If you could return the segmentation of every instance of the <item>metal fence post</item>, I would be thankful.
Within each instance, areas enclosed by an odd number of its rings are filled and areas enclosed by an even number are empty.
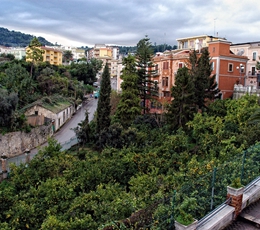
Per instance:
[[[211,200],[211,204],[210,209],[211,211],[213,209],[214,199],[214,187],[216,175],[216,166],[213,171],[212,184]]]
[[[4,153],[1,157],[2,169],[2,175],[3,179],[6,179],[8,174],[7,169],[7,157]]]
[[[174,212],[175,198],[176,194],[176,190],[174,190],[174,193],[172,199],[172,212],[171,219],[170,228],[168,229],[172,230],[175,229],[174,226],[175,219],[174,221],[175,217]]]
[[[243,184],[242,179],[243,181],[244,171],[244,167],[246,155],[246,151],[244,151],[243,155],[242,166],[241,171],[241,175],[240,180],[241,184]]]

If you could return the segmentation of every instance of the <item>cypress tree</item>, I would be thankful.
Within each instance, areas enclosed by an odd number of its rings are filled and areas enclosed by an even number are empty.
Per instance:
[[[100,92],[97,108],[97,122],[96,131],[98,135],[99,133],[100,135],[101,131],[108,129],[108,128],[110,125],[110,113],[111,107],[110,102],[111,88],[110,75],[108,66],[106,63],[101,79]]]
[[[122,91],[121,97],[116,112],[116,117],[125,128],[130,125],[137,115],[140,115],[141,111],[140,103],[140,99],[138,96],[138,91],[139,93],[137,82],[138,84],[138,77],[136,69],[135,59],[133,56],[129,55],[128,57],[123,59],[123,65],[125,66],[121,78],[123,81],[121,85]]]

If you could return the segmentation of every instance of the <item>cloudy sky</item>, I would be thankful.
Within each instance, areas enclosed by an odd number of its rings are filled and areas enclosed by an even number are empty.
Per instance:
[[[92,47],[98,43],[128,46],[136,45],[140,39],[147,35],[152,43],[173,45],[177,44],[176,39],[186,37],[201,35],[210,35],[224,37],[229,41],[235,43],[239,43],[253,41],[260,41],[260,19],[259,15],[260,9],[260,0],[0,0],[0,26],[12,30],[36,36],[41,36],[53,43],[61,44],[67,46],[87,46]]]

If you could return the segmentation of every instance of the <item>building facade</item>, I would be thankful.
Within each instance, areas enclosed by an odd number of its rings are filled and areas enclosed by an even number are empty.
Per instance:
[[[42,54],[43,58],[43,62],[48,62],[53,65],[62,65],[62,51],[61,51],[58,49],[57,49],[43,46],[39,48],[45,52]],[[26,50],[27,51],[31,48],[27,47]],[[30,59],[26,58],[26,61],[30,61]]]
[[[36,120],[37,121],[44,122],[49,119],[52,123],[53,131],[55,132],[71,118],[75,112],[75,108],[73,104],[67,104],[56,106],[46,108],[44,105],[38,104],[32,106],[25,112],[25,116],[27,116],[29,122],[33,122],[30,124],[35,125]],[[40,123],[38,123],[38,125],[43,125]]]
[[[179,49],[156,54],[153,59],[153,62],[155,66],[155,73],[151,79],[157,82],[159,90],[158,99],[158,106],[151,105],[151,111],[163,112],[164,104],[170,103],[170,101],[174,99],[171,96],[171,89],[175,84],[175,77],[179,68],[181,68],[187,65],[190,51],[196,49],[199,56],[200,54],[201,48],[207,48],[211,57],[212,67],[212,75],[215,74],[220,92],[220,99],[232,98],[234,90],[234,86],[238,85],[241,86],[248,84],[248,80],[246,76],[248,58],[245,56],[234,54],[230,49],[231,43],[224,39],[219,39],[209,36],[197,36],[184,39],[177,39],[179,45]],[[195,44],[195,40],[200,40],[201,46]],[[188,44],[184,46],[182,46],[183,44]],[[187,43],[183,42],[187,40]],[[190,42],[194,40],[194,43]],[[189,48],[194,47],[196,48]]]
[[[231,52],[230,48],[231,42],[220,40],[210,42],[208,47],[210,55],[212,62],[212,68],[213,66],[212,74],[216,74],[216,80],[218,84],[218,88],[220,89],[221,99],[232,98],[234,87],[236,85],[247,85],[246,71],[248,58],[245,56],[238,55]]]
[[[259,89],[260,87],[260,78],[258,82],[257,75],[260,71],[260,69],[257,69],[257,64],[260,60],[260,41],[257,42],[249,42],[245,43],[231,44],[230,47],[231,51],[235,54],[240,56],[244,56],[248,57],[248,61],[246,67],[246,86],[251,86],[255,87]]]
[[[208,47],[208,43],[212,41],[221,40],[226,40],[225,38],[215,37],[216,36],[202,35],[198,35],[200,36],[196,36],[183,38],[176,39],[177,41],[177,49],[183,50],[184,49],[188,49],[188,50],[192,49],[199,50],[203,48]]]

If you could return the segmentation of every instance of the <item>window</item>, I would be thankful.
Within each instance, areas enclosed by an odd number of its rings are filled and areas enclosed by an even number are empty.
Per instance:
[[[252,60],[255,61],[256,61],[256,57],[257,53],[255,52],[253,52],[253,56]]]
[[[191,40],[190,43],[190,47],[193,48],[194,48],[194,40]]]
[[[156,64],[155,67],[155,74],[158,74],[158,64]]]
[[[256,73],[256,67],[252,67],[252,75],[255,75]]]
[[[35,111],[35,115],[38,115],[38,111]]]
[[[168,67],[168,62],[163,62],[163,69],[168,69],[169,65]]]
[[[228,72],[233,72],[233,65],[234,64],[230,63],[228,65]]]
[[[215,53],[215,47],[213,47],[213,53]]]
[[[170,92],[163,92],[163,96],[166,97],[170,97]]]
[[[184,66],[182,62],[179,63],[179,68],[183,68]]]
[[[168,77],[163,77],[162,80],[162,86],[164,87],[168,87]]]

